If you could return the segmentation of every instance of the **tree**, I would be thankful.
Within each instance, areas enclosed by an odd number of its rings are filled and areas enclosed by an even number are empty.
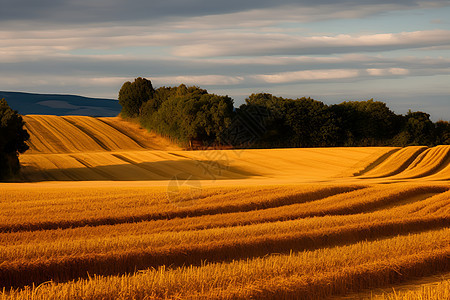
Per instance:
[[[336,124],[337,120],[334,113],[328,106],[321,102],[310,98],[287,99],[285,98],[272,96],[271,94],[262,93],[260,94],[252,94],[239,109],[238,115],[245,115],[249,116],[256,115],[264,115],[264,122],[256,122],[262,124],[262,130],[248,130],[250,134],[257,132],[258,136],[257,145],[264,147],[307,147],[333,145],[337,145],[337,134],[338,128]],[[248,128],[255,122],[248,122]],[[266,113],[260,114],[265,111],[262,109],[266,109]],[[252,114],[255,110],[258,114]],[[257,128],[261,126],[253,126]]]
[[[401,126],[401,118],[389,109],[385,103],[371,99],[366,101],[349,101],[333,106],[333,110],[337,115],[341,117],[342,123],[342,128],[346,137],[344,144],[346,146],[353,146],[357,145],[361,146],[382,145],[388,140],[392,138],[398,133]]]
[[[248,136],[247,140],[251,142],[251,146],[264,147],[285,147],[290,145],[288,143],[290,131],[289,127],[286,123],[286,118],[284,101],[285,99],[266,93],[260,93],[256,94],[252,94],[246,99],[246,103],[241,105],[237,111],[236,116],[239,120],[242,120],[243,134],[247,134]]]
[[[286,121],[292,132],[293,133],[290,138],[290,146],[299,147],[307,147],[326,146],[335,145],[335,141],[337,128],[334,123],[334,116],[328,106],[321,102],[310,98],[303,98],[305,97],[294,100],[290,99],[285,99],[285,107]]]
[[[188,87],[184,85],[174,88],[158,88],[154,98],[158,98],[161,104],[155,112],[148,104],[144,104],[140,117],[141,124],[146,128],[155,130],[161,134],[175,139],[179,142],[186,144],[193,140],[197,140],[207,144],[219,143],[223,142],[223,137],[222,133],[231,123],[231,119],[233,111],[233,103],[232,99],[226,96],[221,96],[210,94],[205,90],[198,87]]]
[[[372,99],[365,101],[349,101],[330,106],[310,98],[287,99],[267,93],[251,94],[239,108],[234,109],[232,99],[227,96],[214,95],[196,86],[189,87],[183,84],[177,87],[161,87],[154,90],[149,79],[137,78],[133,83],[125,82],[119,93],[119,100],[122,105],[122,116],[139,117],[140,125],[186,145],[194,141],[210,145],[225,144],[240,147],[307,147],[340,146],[394,146],[450,144],[450,124],[442,121],[435,124],[430,120],[428,114],[420,112],[410,112],[405,116],[396,114],[388,108],[386,104]]]
[[[143,104],[153,99],[154,91],[151,81],[144,78],[139,77],[134,80],[134,83],[129,82],[125,82],[120,89],[118,99],[119,99],[119,103],[122,107],[121,114],[125,117],[129,117],[133,118],[138,116],[141,108]],[[153,103],[151,103],[154,107]]]
[[[5,99],[1,99],[0,102],[0,179],[5,179],[13,176],[17,174],[20,168],[18,156],[21,153],[25,152],[29,147],[25,142],[29,139],[29,135],[27,131],[23,129],[24,121],[17,111],[12,110],[7,103]]]
[[[450,145],[450,123],[447,121],[441,121],[443,120],[436,122],[436,144],[445,145]]]
[[[417,145],[434,146],[435,140],[435,127],[434,123],[430,119],[430,115],[426,113],[418,111],[419,112],[413,112],[412,113],[410,109],[406,116],[406,123],[404,131],[405,131],[408,138],[407,145]]]
[[[204,94],[198,99],[192,100],[188,102],[190,105],[189,109],[184,113],[187,115],[193,115],[194,117],[192,124],[186,124],[193,128],[193,135],[188,138],[190,139],[196,139],[208,144],[218,143],[220,144],[225,142],[223,134],[227,128],[231,125],[233,110],[233,100],[227,96],[221,96],[213,94]]]

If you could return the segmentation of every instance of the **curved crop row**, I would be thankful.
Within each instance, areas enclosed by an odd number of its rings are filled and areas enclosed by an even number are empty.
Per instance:
[[[189,199],[192,205],[183,206],[183,203],[171,203],[166,190],[156,192],[151,189],[140,189],[129,195],[115,194],[107,189],[103,192],[104,197],[99,199],[100,192],[94,193],[92,197],[87,196],[83,202],[77,203],[70,198],[66,200],[56,197],[51,201],[47,198],[31,203],[25,203],[29,206],[25,210],[22,202],[0,203],[0,216],[10,216],[1,219],[0,232],[51,229],[87,226],[109,225],[149,220],[168,219],[206,215],[257,210],[313,201],[334,195],[348,192],[362,188],[361,186],[325,186],[274,187],[231,189],[221,191],[216,189],[206,189],[194,199]],[[17,191],[17,198],[27,193]],[[89,190],[76,193],[89,195]],[[58,202],[58,206],[51,207],[52,202]],[[184,189],[179,193],[189,193],[189,190]],[[74,205],[77,209],[73,209]]]
[[[47,243],[66,240],[80,240],[87,239],[92,240],[112,237],[132,235],[138,232],[149,234],[169,232],[175,235],[179,232],[195,231],[207,229],[214,229],[227,228],[232,231],[234,226],[249,230],[254,227],[259,231],[252,234],[260,234],[264,232],[273,232],[285,227],[287,231],[301,231],[322,230],[328,228],[359,224],[365,224],[388,221],[406,216],[410,218],[444,217],[450,214],[450,192],[446,192],[425,199],[371,212],[351,215],[329,215],[321,217],[305,218],[296,218],[297,214],[290,206],[245,212],[199,216],[199,217],[180,218],[117,224],[113,225],[90,226],[55,230],[27,231],[0,233],[0,244],[5,246],[12,245],[23,245],[29,243],[37,243],[41,241]]]
[[[437,146],[426,151],[421,154],[405,171],[398,175],[398,177],[403,178],[418,178],[432,175],[433,174],[446,167],[450,162],[450,146]]]
[[[86,236],[62,235],[56,240],[47,239],[42,235],[34,241],[29,240],[25,243],[17,241],[12,233],[6,234],[5,240],[12,240],[13,244],[7,243],[3,247],[0,257],[0,281],[18,285],[58,278],[65,280],[81,276],[87,272],[91,274],[111,274],[129,272],[136,268],[140,269],[162,265],[197,264],[204,260],[218,261],[265,255],[271,253],[279,253],[324,247],[395,235],[446,227],[450,226],[448,211],[442,211],[449,203],[448,192],[430,198],[381,211],[342,218],[318,220],[301,219],[284,222],[266,223],[243,226],[214,228],[206,230],[169,231],[152,234],[143,229],[139,235],[135,235],[136,230],[126,231],[116,231],[112,228],[111,232],[90,237]],[[376,189],[369,193],[365,189],[348,194],[348,204],[352,203],[352,193],[354,199],[361,198],[364,192],[375,200],[384,198],[381,194],[378,198]],[[335,199],[337,195],[322,203],[332,205],[337,202],[346,205],[344,196],[341,201]],[[317,206],[320,200],[306,203]],[[293,207],[285,206],[286,212],[291,212]],[[261,214],[268,213],[269,209],[258,212]],[[395,200],[396,194],[391,192],[390,196]],[[433,206],[432,210],[422,211]],[[53,236],[58,234],[49,232]]]
[[[392,176],[397,174],[405,170],[421,153],[427,149],[426,147],[418,146],[413,146],[409,147],[403,148],[388,157],[380,163],[374,168],[364,173],[364,177],[371,178],[375,178]]]
[[[171,149],[180,149],[165,139],[154,134],[146,133],[144,129],[139,129],[137,125],[127,123],[116,118],[96,118],[84,116],[63,116],[27,115],[23,117],[26,128],[30,134],[30,153],[65,153],[101,151],[137,150],[154,149],[160,150]]]
[[[366,171],[361,172],[356,176],[361,176],[361,178],[378,178],[403,179],[426,178],[432,180],[448,180],[450,177],[450,146],[438,146],[426,149],[425,147],[415,146],[417,147],[407,147],[387,156],[375,166]]]
[[[24,117],[27,129],[30,133],[30,150],[21,156],[23,180],[29,181],[112,180],[140,181],[145,180],[170,180],[176,176],[202,180],[241,179],[260,177],[273,178],[305,178],[310,179],[347,177],[361,169],[365,169],[372,160],[399,149],[376,147],[294,149],[273,149],[269,151],[262,149],[251,149],[195,151],[171,151],[180,149],[168,140],[153,133],[148,132],[134,123],[125,121],[120,118],[97,118],[82,116],[57,116],[29,115]],[[66,159],[64,171],[56,162],[52,165],[53,160],[62,160]]]
[[[396,237],[372,242],[363,242],[347,246],[310,251],[227,262],[205,264],[195,267],[167,268],[163,267],[123,276],[96,277],[62,284],[50,283],[37,288],[29,288],[3,293],[2,297],[10,297],[16,299],[31,297],[35,299],[53,299],[60,297],[75,299],[95,298],[110,299],[138,299],[149,298],[160,299],[175,298],[208,299],[212,298],[221,299],[273,298],[294,299],[322,299],[329,296],[395,283],[417,276],[424,276],[439,272],[444,272],[450,270],[449,228],[413,235]],[[396,254],[392,256],[392,249],[396,249]]]

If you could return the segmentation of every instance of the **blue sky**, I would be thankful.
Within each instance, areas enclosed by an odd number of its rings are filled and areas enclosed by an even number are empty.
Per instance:
[[[155,86],[184,84],[201,86],[211,92],[231,96],[238,107],[250,93],[265,92],[292,98],[308,96],[329,104],[350,100],[373,99],[386,102],[395,112],[404,114],[409,109],[429,112],[434,120],[450,120],[450,1],[424,1],[402,0],[393,2],[360,0],[334,1],[325,0],[305,1],[231,0],[227,1],[183,0],[150,1],[140,0],[125,1],[115,0],[62,0],[57,2],[48,0],[0,0],[0,90],[48,93],[65,93],[96,97],[116,98],[122,83],[139,76],[151,79]]]

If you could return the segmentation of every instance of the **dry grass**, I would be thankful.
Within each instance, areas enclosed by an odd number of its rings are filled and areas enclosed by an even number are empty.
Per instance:
[[[441,185],[434,186],[398,184],[394,186],[354,187],[285,186],[233,188],[210,188],[189,207],[178,207],[166,202],[162,205],[162,191],[158,192],[150,188],[132,191],[114,190],[108,192],[110,196],[116,192],[117,203],[113,197],[107,197],[98,190],[85,190],[77,196],[67,191],[73,198],[36,201],[21,201],[23,194],[19,190],[17,196],[12,198],[10,210],[5,206],[4,214],[19,216],[12,222],[19,223],[28,220],[41,220],[55,215],[53,222],[31,222],[3,228],[18,231],[0,233],[2,244],[0,255],[0,280],[6,286],[17,286],[54,279],[66,280],[84,276],[88,272],[92,274],[114,274],[128,272],[138,269],[168,265],[199,264],[203,261],[225,261],[242,258],[263,256],[268,254],[313,249],[446,227],[450,225],[449,211],[450,207],[448,187]],[[146,211],[162,219],[132,224]],[[122,213],[132,213],[124,216],[117,215],[119,205],[124,208]],[[48,189],[47,195],[59,196],[58,191]],[[38,210],[23,207],[24,202],[31,207],[37,204]],[[96,227],[69,228],[80,226],[86,223]],[[55,228],[68,228],[48,231],[50,223]],[[88,223],[87,210],[91,213],[93,219]],[[89,199],[100,199],[94,206]],[[146,196],[154,201],[142,201]],[[138,203],[140,208],[132,207]]]
[[[433,148],[428,149],[419,155],[416,160],[413,161],[405,171],[397,175],[398,177],[405,178],[419,178],[431,175],[437,173],[446,167],[450,162],[450,146],[438,146]]]
[[[96,225],[113,224],[160,219],[168,219],[235,212],[242,212],[273,207],[277,207],[316,200],[333,195],[357,189],[361,186],[301,185],[299,186],[278,186],[255,188],[250,187],[221,189],[217,188],[206,188],[197,196],[191,199],[187,197],[184,202],[173,202],[172,198],[168,199],[167,188],[99,188],[83,189],[51,188],[31,189],[13,188],[5,189],[4,199],[0,203],[0,232],[24,230],[31,230],[50,229]],[[185,187],[179,197],[189,192]]]
[[[28,115],[23,117],[26,124],[25,126],[31,136],[29,141],[30,149],[27,153],[35,154],[50,153],[56,153],[105,151],[136,150],[179,150],[181,149],[167,140],[155,134],[150,134],[136,124],[129,123],[124,121],[119,118],[97,118],[82,116],[68,116],[62,117],[56,116],[34,115]]]
[[[160,138],[118,118],[27,116],[25,120],[32,136],[32,153],[20,156],[24,163],[23,178],[31,183],[0,184],[0,284],[4,289],[0,299],[249,299],[317,299],[354,293],[379,287],[386,288],[411,279],[450,271],[450,165],[450,146],[393,148],[343,148],[182,151]],[[184,186],[174,190],[168,189],[169,181],[175,174]],[[444,285],[432,291],[422,290],[427,295],[447,295]]]
[[[435,300],[450,299],[450,280],[446,280],[433,284],[427,284],[416,287],[411,290],[406,290],[396,291],[395,289],[391,292],[371,297],[372,300],[428,300]]]
[[[342,173],[352,173],[360,164],[363,169],[363,162],[375,154],[379,157],[390,148],[325,148],[314,151],[307,149],[275,149],[270,151],[257,149],[249,150],[176,151],[134,150],[120,151],[86,152],[51,154],[27,154],[21,155],[21,161],[24,165],[23,176],[25,181],[61,180],[169,180],[180,173],[189,174],[194,179],[213,180],[257,178],[268,178],[272,180],[277,178],[306,180],[310,179],[314,180],[341,177]]]
[[[396,152],[389,156],[373,169],[370,170],[364,173],[364,177],[371,178],[387,177],[398,174],[406,169],[421,153],[428,148],[421,146],[412,146],[400,149]]]
[[[154,134],[148,133],[137,125],[118,118],[97,118],[77,116],[58,117],[54,116],[31,115],[24,117],[27,129],[31,135],[29,152],[20,157],[23,164],[23,177],[24,181],[111,180],[117,181],[128,180],[169,180],[181,173],[194,179],[203,180],[215,180],[256,178],[294,180],[334,180],[338,178],[346,178],[354,174],[362,175],[362,178],[378,178],[394,180],[411,179],[446,180],[450,179],[450,146],[438,146],[433,148],[419,147],[408,147],[403,149],[390,147],[292,149],[248,150],[182,151],[168,140]]]
[[[185,173],[196,179],[242,179],[254,177],[277,177],[326,178],[351,174],[354,170],[364,169],[368,163],[394,148],[364,148],[304,149],[246,150],[183,151],[168,140],[154,134],[147,132],[136,124],[126,122],[119,118],[97,118],[78,116],[59,117],[55,116],[30,115],[24,117],[27,129],[30,133],[30,150],[20,158],[24,167],[22,172],[24,181],[69,180],[170,180],[173,176]]]
[[[164,298],[196,298],[209,299],[213,298],[228,299],[269,298],[320,299],[333,294],[343,294],[360,289],[384,284],[404,278],[448,268],[449,262],[447,258],[450,253],[449,229],[435,231],[372,242],[362,242],[347,246],[288,254],[234,261],[229,263],[211,263],[196,267],[182,267],[173,269],[161,268],[118,277],[112,276],[107,277],[97,276],[90,279],[62,284],[49,284],[33,290],[27,289],[14,291],[3,296],[22,299],[33,295],[37,299],[67,298],[74,299],[108,299],[119,298],[123,299]],[[392,250],[398,251],[396,255],[392,257]]]

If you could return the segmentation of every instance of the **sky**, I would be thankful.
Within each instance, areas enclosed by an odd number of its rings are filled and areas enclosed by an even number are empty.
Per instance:
[[[0,0],[0,90],[45,93],[58,93],[117,99],[118,91],[123,83],[140,76],[150,79],[154,86],[197,85],[213,93],[231,96],[238,107],[250,94],[264,92],[291,98],[310,97],[328,104],[350,101],[373,99],[384,102],[397,113],[405,114],[408,110],[429,112],[434,120],[450,120],[450,1],[419,1],[409,0],[387,1],[349,0],[345,1],[315,0],[298,1],[290,0],[166,0],[162,1],[146,0]]]

